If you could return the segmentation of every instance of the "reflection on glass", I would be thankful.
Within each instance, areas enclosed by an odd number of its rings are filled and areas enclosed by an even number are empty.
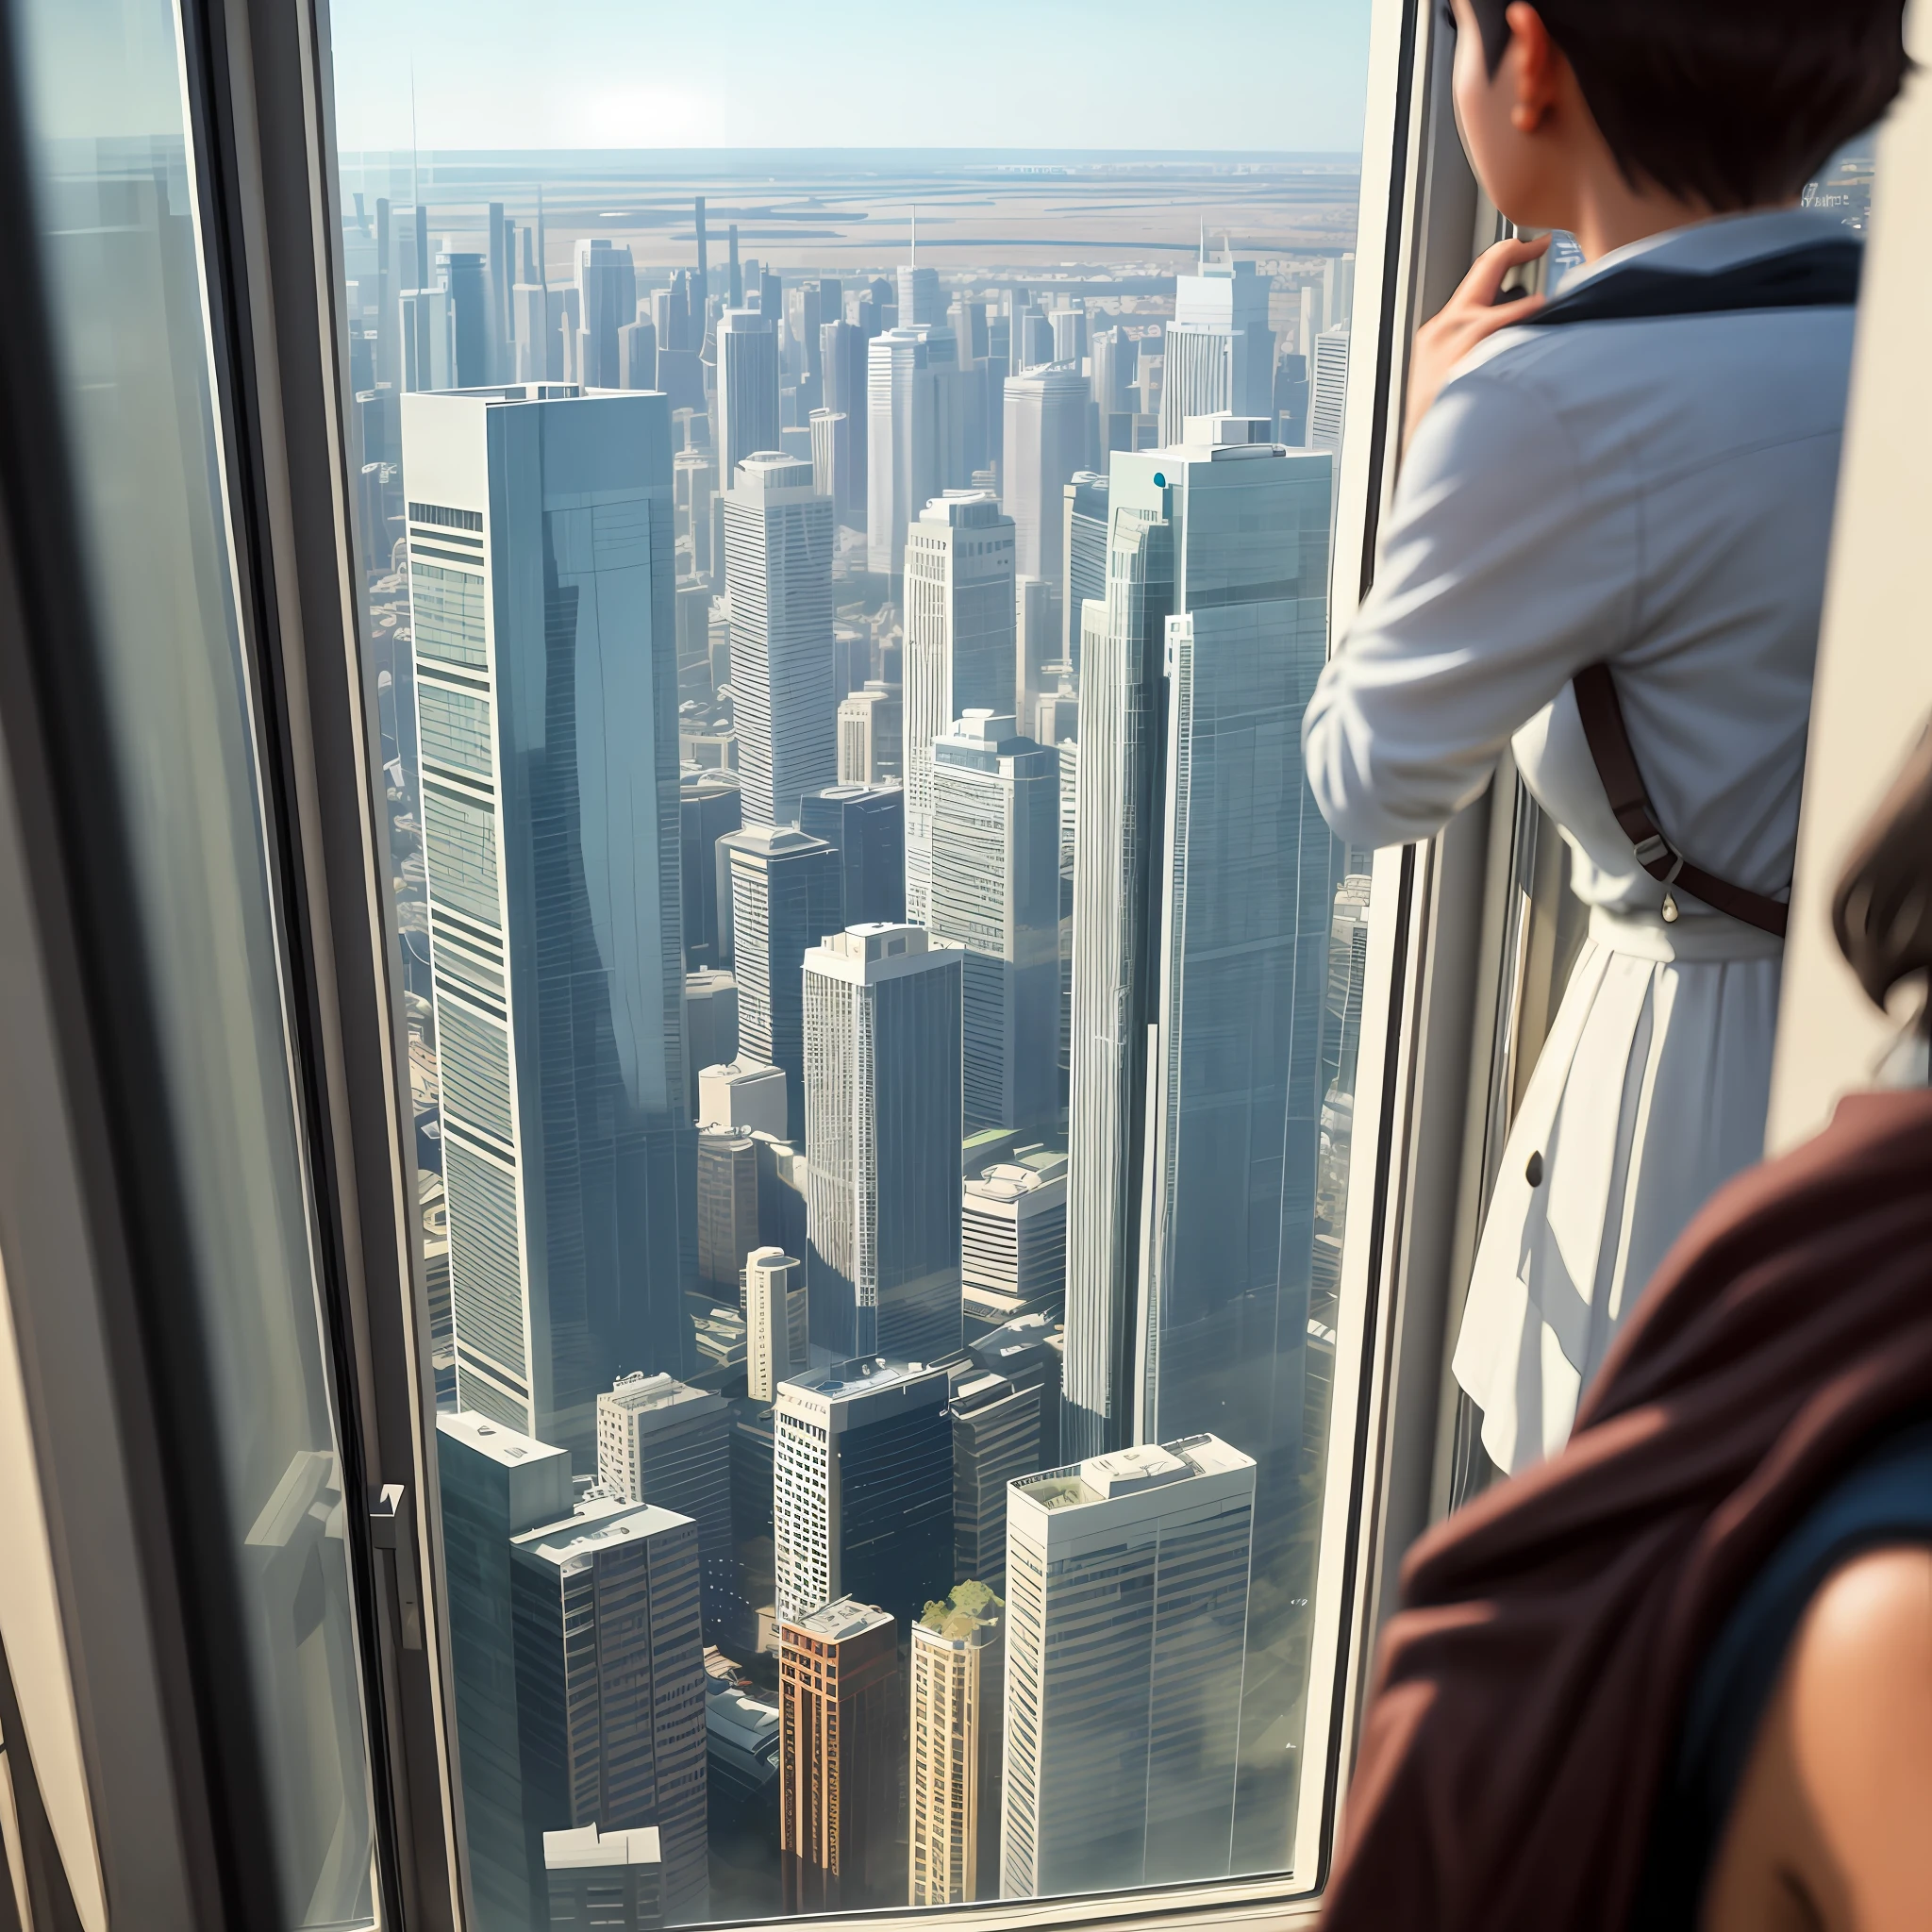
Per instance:
[[[125,937],[142,951],[162,1059],[164,1130],[174,1150],[194,1265],[175,1317],[198,1335],[220,1462],[204,1474],[229,1527],[247,1671],[254,1690],[260,1777],[275,1840],[281,1924],[315,1927],[372,1924],[372,1824],[344,1531],[345,1498],[323,1356],[251,727],[219,470],[194,208],[184,145],[175,12],[164,0],[62,0],[24,8],[19,22],[40,232],[113,770],[98,775],[119,797],[136,889]]]
[[[1179,91],[1080,8],[1032,22],[1041,74],[1060,42],[1097,69],[1077,106],[916,30],[851,70],[772,10],[783,75],[755,46],[724,81],[692,16],[596,66],[539,53],[518,90],[491,76],[525,57],[521,35],[459,49],[356,5],[335,10],[344,291],[363,484],[357,503],[410,1027],[470,1885],[488,1932],[536,1925],[594,1883],[687,1920],[1033,1896],[1288,1869],[1300,1776],[1367,930],[1368,857],[1332,840],[1302,782],[1299,721],[1324,657],[1336,458],[1345,431],[1366,8],[1299,25],[1236,3],[1212,30],[1324,77],[1289,108],[1232,112],[1209,72]],[[620,1550],[650,1548],[628,1601],[663,1634],[654,1666],[554,1656]],[[667,1519],[696,1525],[698,1608],[670,1558]],[[692,1660],[703,1660],[703,1753],[680,1756]],[[767,133],[811,100],[814,136]]]

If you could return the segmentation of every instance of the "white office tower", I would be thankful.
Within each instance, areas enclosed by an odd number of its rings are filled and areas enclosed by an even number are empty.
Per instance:
[[[961,1133],[961,953],[914,925],[851,926],[806,953],[804,961],[808,1278],[814,1343],[843,1357],[882,1355],[930,1362],[960,1346],[959,1158]]]
[[[1027,1898],[1221,1876],[1230,1873],[1243,1649],[1256,1488],[1255,1461],[1212,1434],[1115,1451],[1013,1483],[1008,1490],[1007,1733],[1002,1826],[1004,1898]]]
[[[618,332],[637,321],[636,278],[629,246],[599,237],[576,242],[575,264],[581,339],[578,379],[587,387],[607,388],[629,387],[621,381]]]
[[[805,1371],[808,1365],[808,1307],[803,1260],[768,1245],[755,1250],[745,1259],[743,1298],[747,1330],[747,1379],[750,1399],[768,1405],[776,1399],[777,1385]]]
[[[1057,1318],[1063,1308],[1065,1281],[1066,1158],[1041,1154],[1026,1162],[1000,1162],[962,1184],[962,1285],[969,1338],[974,1340],[1027,1313],[1039,1313]]]
[[[1088,465],[1089,383],[1074,368],[1052,364],[1008,378],[1005,384],[1004,500],[1016,530],[1016,574],[1057,586],[1063,575],[1063,498],[1066,484]]]
[[[1326,325],[1348,327],[1352,315],[1356,258],[1353,254],[1344,254],[1337,258],[1331,258],[1324,263],[1323,280]]]
[[[1058,753],[1016,733],[1014,719],[981,708],[969,710],[933,743],[929,929],[963,946],[965,1131],[1053,1127],[1058,1119],[1059,814]]]
[[[908,530],[926,503],[944,490],[962,458],[963,412],[956,339],[944,328],[901,325],[874,337],[868,346],[867,404],[868,572],[895,579],[903,570]]]
[[[1039,699],[1047,680],[1046,666],[1060,658],[1063,625],[1060,586],[1022,575],[1015,583],[1016,633],[1015,672],[1016,718],[1026,720],[1036,716]]]
[[[907,263],[896,270],[899,326],[925,325],[941,326],[947,322],[946,308],[936,269]]]
[[[738,488],[738,467],[754,453],[776,451],[781,445],[779,342],[774,321],[750,308],[727,309],[717,322],[716,441],[722,474],[727,489]]]
[[[581,293],[576,286],[547,287],[536,282],[517,284],[511,293],[518,380],[523,382],[576,381],[580,343]]]
[[[511,1549],[517,1690],[523,1707],[546,1721],[541,1739],[525,1731],[524,1788],[525,1821],[534,1829],[658,1830],[661,1848],[664,1913],[670,1923],[689,1923],[708,1916],[707,1748],[698,1528],[689,1517],[648,1505],[611,1500],[581,1502],[571,1518],[512,1539]]]
[[[594,1467],[595,1398],[622,1370],[688,1372],[694,1358],[684,1290],[694,1286],[695,1146],[686,1078],[670,410],[663,395],[625,393],[534,400],[517,389],[404,397],[413,632],[459,1405],[568,1448],[580,1472]]]
[[[729,1443],[732,1416],[724,1398],[663,1374],[625,1375],[598,1398],[598,1482],[613,1497],[655,1505],[691,1518],[698,1524],[702,1575],[703,1619],[707,1637],[719,1641],[728,1614],[735,1581],[730,1513]]]
[[[838,711],[839,753],[839,784],[876,785],[903,775],[903,705],[900,686],[869,679],[864,688],[841,700]]]
[[[856,420],[841,409],[816,408],[809,412],[808,423],[815,490],[832,503],[835,522],[842,528],[863,529],[866,511],[862,465],[858,459],[858,443],[863,428],[863,417]]]
[[[1250,416],[1273,416],[1274,335],[1269,324],[1270,277],[1258,275],[1252,261],[1208,260],[1203,258],[1196,275],[1176,277],[1175,318],[1166,332],[1159,434],[1163,447],[1180,442],[1188,416],[1230,413]]]
[[[1310,450],[1337,453],[1341,450],[1346,412],[1350,335],[1346,325],[1325,330],[1316,337],[1311,374],[1307,446]]]
[[[916,1907],[997,1898],[1000,1743],[1004,1701],[1001,1602],[983,1578],[957,1585],[945,1600],[932,1602],[910,1628],[908,1723],[909,1795],[908,1902]]]
[[[1109,493],[1112,504],[1106,604],[1084,606],[1074,860],[1069,1047],[1068,1315],[1062,1426],[1068,1452],[1087,1456],[1124,1446],[1132,1437],[1131,1390],[1134,1335],[1129,1311],[1139,1238],[1139,1185],[1145,1153],[1139,1138],[1145,1071],[1145,965],[1150,928],[1150,868],[1159,812],[1156,721],[1166,623],[1174,594],[1173,532],[1160,492],[1148,490],[1126,504],[1118,491],[1123,455],[1115,453]]]
[[[970,707],[1010,714],[1015,700],[1015,526],[990,491],[954,491],[929,502],[908,532],[905,550],[904,771],[906,781],[907,917],[924,922],[929,906],[933,741]]]
[[[731,612],[730,658],[743,817],[746,825],[795,824],[800,797],[836,782],[836,699],[833,687],[832,505],[814,491],[811,464],[763,449],[739,463],[724,504],[724,574]]]
[[[1303,284],[1298,293],[1297,351],[1307,357],[1312,358],[1313,344],[1324,326],[1324,300],[1323,284]]]
[[[548,1924],[552,1927],[599,1927],[601,1932],[652,1932],[663,1923],[661,1833],[655,1827],[600,1832],[594,1824],[575,1828],[542,1832],[542,1844],[548,1891]]]
[[[699,1073],[699,1125],[709,1129],[747,1133],[763,1131],[782,1140],[788,1125],[787,1081],[782,1068],[746,1058],[704,1068]]]

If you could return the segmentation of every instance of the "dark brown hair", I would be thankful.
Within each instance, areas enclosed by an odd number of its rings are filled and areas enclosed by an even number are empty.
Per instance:
[[[1839,146],[1877,122],[1897,93],[1910,66],[1903,42],[1904,0],[1538,0],[1537,10],[1575,73],[1582,92],[1624,175],[1726,213],[1795,196]],[[1472,0],[1492,75],[1507,45],[1507,0]]]
[[[1833,918],[1839,944],[1869,996],[1882,1007],[1893,988],[1915,974],[1932,974],[1932,728],[1928,728],[1850,858],[1834,898]],[[1932,1027],[1932,997],[1928,1000],[1920,1024]]]

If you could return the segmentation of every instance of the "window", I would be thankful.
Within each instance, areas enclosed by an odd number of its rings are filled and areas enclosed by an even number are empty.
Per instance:
[[[331,22],[356,521],[417,1116],[456,1740],[478,1922],[520,1927],[575,1885],[580,1859],[650,1857],[667,1910],[683,1920],[1028,1898],[1260,1874],[1314,1880],[1329,1732],[1315,1641],[1322,1567],[1372,901],[1370,856],[1333,840],[1300,777],[1299,721],[1329,646],[1329,585],[1357,316],[1375,348],[1377,303],[1356,290],[1369,10],[1230,5],[1199,13],[1181,51],[1162,17],[1061,9],[954,28],[906,14],[799,31],[776,10],[719,22],[608,18],[596,58],[499,8],[453,36],[420,10],[340,5]],[[568,1677],[556,1647],[607,1642],[600,1590],[558,1612],[552,1574],[695,1522],[705,1587],[652,1605],[653,1673]],[[1267,81],[1228,96],[1224,54]]]

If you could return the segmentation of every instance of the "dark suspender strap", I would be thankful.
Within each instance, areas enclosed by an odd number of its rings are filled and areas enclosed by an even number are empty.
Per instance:
[[[1599,661],[1577,673],[1573,682],[1582,728],[1611,808],[1645,872],[1668,887],[1675,887],[1728,916],[1782,939],[1787,931],[1788,908],[1782,902],[1720,879],[1690,862],[1672,845],[1659,827],[1631,745],[1620,700],[1608,666]]]

